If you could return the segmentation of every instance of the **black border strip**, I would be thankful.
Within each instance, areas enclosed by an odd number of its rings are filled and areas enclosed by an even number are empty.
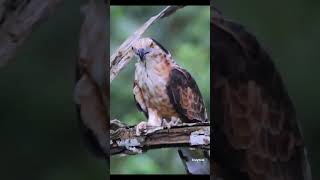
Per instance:
[[[214,133],[214,118],[213,120],[214,114],[213,116],[214,110],[213,106],[214,98],[214,92],[213,83],[214,85],[213,78],[213,69],[214,71],[213,62],[212,48],[213,38],[214,40],[212,32],[211,19],[213,12],[212,0],[210,2],[210,31],[210,53],[209,51],[210,57],[210,179],[214,179],[214,174],[213,170],[214,162],[214,148],[216,148],[212,145],[215,144]]]
[[[146,179],[149,180],[155,176],[159,176],[159,178],[164,178],[168,180],[173,179],[177,179],[183,178],[185,180],[191,179],[204,180],[210,180],[210,176],[208,175],[180,175],[176,174],[166,175],[161,174],[143,175],[139,174],[133,175],[134,174],[126,175],[121,175],[111,174],[110,177],[111,180],[118,179],[122,179],[128,178],[135,177],[138,179],[142,180]],[[136,178],[132,178],[134,179]]]
[[[110,5],[210,5],[210,0],[110,0]]]

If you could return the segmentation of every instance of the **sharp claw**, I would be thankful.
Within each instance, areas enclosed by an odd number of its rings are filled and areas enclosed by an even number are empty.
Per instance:
[[[164,126],[168,129],[172,128],[171,127],[170,123],[167,122],[166,119],[164,119],[162,120],[163,124],[162,122],[163,125],[161,126]]]
[[[147,122],[143,122],[145,121],[141,122],[136,126],[136,135],[139,136],[143,133],[141,132],[146,132],[147,128]]]

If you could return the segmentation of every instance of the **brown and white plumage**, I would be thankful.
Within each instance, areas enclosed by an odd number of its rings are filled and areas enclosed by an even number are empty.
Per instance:
[[[133,45],[132,49],[139,58],[136,67],[133,91],[134,97],[138,107],[145,114],[148,119],[148,122],[142,122],[137,125],[136,130],[137,136],[149,126],[170,126],[181,122],[185,123],[204,122],[208,120],[204,103],[199,89],[195,81],[189,73],[175,62],[171,56],[171,54],[156,41],[150,38],[143,38]],[[186,168],[188,174],[209,174],[210,168],[210,164],[207,151],[193,150],[186,148],[179,149],[179,154]],[[192,160],[199,159],[200,158],[204,161],[196,162]]]
[[[133,45],[133,49],[135,53],[141,56],[136,65],[135,77],[133,91],[135,99],[140,110],[143,111],[148,118],[148,125],[155,126],[161,126],[164,119],[168,121],[172,119],[179,119],[183,122],[187,123],[196,122],[202,122],[207,121],[207,115],[200,91],[195,81],[189,73],[178,65],[172,58],[170,53],[157,42],[150,38],[143,38]]]
[[[211,55],[213,60],[213,81],[214,85],[213,94],[214,98],[213,105],[213,117],[215,121],[213,128],[215,143],[214,155],[215,167],[220,167],[213,170],[216,176],[228,180],[311,180],[311,175],[309,165],[302,137],[297,122],[293,105],[280,77],[270,57],[267,53],[259,44],[253,35],[249,33],[240,25],[230,21],[225,20],[221,15],[215,11],[211,20],[211,33],[214,34],[211,41],[212,46]]]

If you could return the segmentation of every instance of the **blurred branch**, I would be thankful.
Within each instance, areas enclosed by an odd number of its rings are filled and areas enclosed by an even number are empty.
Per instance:
[[[1,0],[0,3],[0,66],[5,65],[15,54],[17,48],[21,45],[34,29],[54,11],[58,5],[63,0]]]
[[[107,62],[107,45],[108,41],[107,36],[107,6],[103,1],[97,0],[90,0],[88,4],[82,8],[82,12],[85,14],[85,18],[81,28],[79,47],[79,59],[76,67],[77,71],[77,80],[74,93],[74,97],[77,104],[78,115],[86,138],[89,142],[90,147],[94,147],[93,149],[96,155],[102,156],[107,159],[109,158],[109,136],[108,132],[109,118],[108,106],[109,100],[109,85],[106,74],[108,73]]]
[[[125,66],[132,58],[132,54],[131,49],[132,44],[141,37],[141,36],[153,23],[162,18],[167,17],[171,15],[179,9],[183,7],[184,6],[168,6],[155,16],[152,17],[146,22],[137,30],[129,37],[124,41],[116,51],[110,58],[110,84],[113,80]]]
[[[164,148],[169,147],[189,147],[205,149],[209,150],[210,144],[210,123],[201,123],[185,124],[174,126],[169,129],[164,127],[157,127],[155,128],[149,127],[146,133],[137,137],[136,132],[136,126],[128,126],[117,120],[112,120],[110,126],[111,124],[110,137],[110,151],[111,155],[122,154],[137,154],[152,149]]]

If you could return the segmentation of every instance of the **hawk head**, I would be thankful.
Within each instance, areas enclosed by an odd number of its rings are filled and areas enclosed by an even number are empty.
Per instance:
[[[155,40],[151,38],[142,38],[138,40],[133,44],[132,49],[135,55],[137,55],[140,62],[143,62],[154,59],[158,56],[164,54],[168,57],[169,56],[171,56],[168,50],[167,50],[159,43]]]

